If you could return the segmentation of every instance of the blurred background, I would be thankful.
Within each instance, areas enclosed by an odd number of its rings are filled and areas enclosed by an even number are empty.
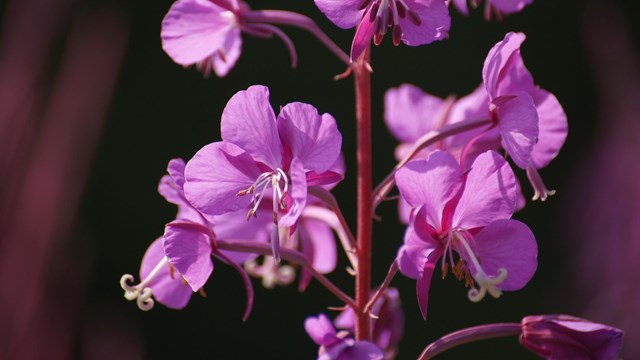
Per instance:
[[[177,211],[157,194],[157,184],[171,158],[189,159],[203,145],[219,139],[219,118],[225,103],[234,93],[256,83],[270,86],[273,107],[296,101],[308,102],[337,118],[344,140],[347,177],[334,191],[348,220],[353,224],[355,181],[353,87],[351,79],[336,82],[331,79],[345,68],[309,34],[297,29],[284,28],[298,49],[299,68],[290,70],[287,50],[277,39],[263,40],[243,35],[243,52],[235,68],[224,78],[204,78],[197,70],[178,67],[161,51],[159,25],[173,1],[7,0],[1,5],[0,60],[0,255],[0,359],[251,359],[306,359],[315,357],[317,348],[303,330],[304,318],[341,304],[314,281],[302,295],[294,285],[267,291],[256,281],[255,309],[246,324],[241,321],[245,294],[238,274],[219,262],[205,288],[208,297],[194,296],[186,309],[177,312],[158,305],[147,314],[125,299],[118,282],[123,273],[137,274],[143,253]],[[538,1],[501,22],[484,22],[481,9],[464,18],[453,9],[450,39],[425,47],[393,47],[389,39],[372,51],[373,79],[374,184],[392,168],[394,142],[382,120],[382,99],[385,89],[408,81],[437,96],[464,95],[480,84],[482,65],[488,50],[510,30],[527,34],[522,55],[537,84],[555,94],[568,114],[570,133],[562,153],[540,174],[557,193],[545,203],[531,203],[513,217],[528,224],[538,239],[540,268],[526,289],[474,304],[467,301],[465,288],[451,277],[432,282],[428,320],[422,321],[415,299],[415,281],[397,275],[392,284],[400,289],[406,317],[406,329],[398,358],[414,359],[428,343],[458,328],[493,322],[516,322],[528,314],[566,313],[617,326],[627,331],[624,356],[630,359],[640,352],[640,198],[640,81],[638,4],[634,1]],[[383,221],[374,225],[373,283],[381,282],[402,240],[403,228],[397,221],[395,202],[386,202],[377,210]],[[490,359],[534,359],[512,338],[469,345],[441,355],[442,360],[473,356]],[[347,52],[354,32],[336,29],[310,1],[247,1],[254,8],[280,8],[300,12],[312,18]],[[351,294],[354,280],[343,270],[347,263],[343,255],[336,271],[328,277]],[[523,180],[523,189],[528,198],[533,190]]]

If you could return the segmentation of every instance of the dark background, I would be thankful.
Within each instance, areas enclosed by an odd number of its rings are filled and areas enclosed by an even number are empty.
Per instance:
[[[331,79],[345,67],[309,34],[295,28],[283,28],[297,46],[299,67],[290,70],[287,50],[277,39],[265,40],[243,35],[243,53],[227,78],[204,78],[198,71],[177,66],[160,48],[160,23],[173,1],[75,2],[66,15],[69,20],[105,5],[118,7],[129,32],[126,50],[70,239],[64,244],[74,254],[66,259],[83,264],[55,283],[82,282],[78,292],[61,295],[76,298],[73,309],[63,309],[73,316],[67,355],[75,358],[234,359],[312,359],[318,349],[302,329],[305,317],[321,313],[334,314],[326,307],[342,305],[315,281],[301,294],[294,285],[267,291],[255,280],[255,304],[250,319],[243,324],[244,292],[239,275],[219,261],[205,289],[208,297],[193,296],[186,310],[174,311],[159,305],[146,314],[124,299],[118,281],[123,272],[136,274],[146,247],[163,232],[163,225],[173,219],[176,209],[157,194],[157,184],[169,160],[178,156],[187,160],[205,144],[219,139],[219,118],[225,103],[234,93],[256,83],[269,86],[273,108],[294,101],[310,102],[321,112],[331,113],[337,120],[344,139],[343,151],[347,164],[347,177],[334,191],[350,224],[355,222],[355,182],[353,84],[351,78],[336,82]],[[570,133],[562,153],[541,173],[548,185],[558,192],[545,203],[533,202],[513,217],[528,224],[538,239],[540,265],[534,278],[523,290],[473,304],[467,300],[465,288],[451,277],[432,281],[427,322],[421,319],[415,298],[415,282],[400,275],[391,283],[400,289],[406,317],[406,330],[398,358],[413,359],[433,340],[459,328],[493,322],[518,322],[524,315],[548,313],[582,314],[569,295],[575,272],[568,264],[573,248],[566,239],[567,209],[571,201],[572,175],[583,154],[597,139],[598,87],[585,45],[585,30],[591,25],[584,12],[597,19],[598,8],[592,3],[576,0],[552,1],[537,0],[521,12],[507,17],[501,22],[484,22],[480,8],[464,18],[451,7],[452,25],[448,40],[421,47],[393,46],[388,38],[372,51],[372,74],[374,185],[392,168],[395,142],[385,128],[382,117],[384,90],[408,82],[438,96],[467,94],[480,84],[482,65],[488,50],[510,30],[527,34],[521,53],[537,84],[555,94],[568,114]],[[373,284],[381,282],[402,240],[403,228],[397,221],[395,201],[381,204],[378,213],[384,221],[374,224]],[[520,348],[515,338],[471,344],[444,354],[438,358],[526,359],[535,357]],[[310,1],[248,1],[254,9],[280,8],[307,14],[347,52],[354,32],[336,29]],[[337,269],[329,278],[350,294],[354,280],[343,271],[347,261],[342,254]],[[637,21],[637,5],[632,1],[608,1],[619,5],[629,22]],[[517,170],[527,199],[533,193],[522,172]],[[65,46],[62,34],[50,57],[53,64],[60,58],[55,49]],[[631,25],[631,33],[637,36],[637,22]]]

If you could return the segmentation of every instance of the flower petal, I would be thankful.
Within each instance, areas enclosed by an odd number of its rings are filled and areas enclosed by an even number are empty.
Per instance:
[[[178,0],[171,7],[162,22],[161,35],[163,50],[177,63],[184,66],[191,65],[203,60],[214,53],[223,46],[227,34],[235,25],[235,16],[229,11],[225,10],[209,1],[203,0]]]
[[[444,100],[426,93],[416,86],[409,84],[403,84],[397,88],[391,88],[386,91],[384,98],[384,119],[387,126],[393,136],[401,142],[412,143],[420,138],[424,134],[439,127],[437,123],[437,115],[444,103]]]
[[[372,343],[367,341],[357,341],[354,345],[345,349],[335,360],[382,360],[384,357],[382,350]]]
[[[256,85],[250,87],[246,90],[237,92],[228,102],[223,112],[221,120],[221,134],[223,141],[232,143],[243,149],[256,161],[262,162],[273,169],[281,166],[282,152],[282,147],[276,126],[276,118],[269,102],[269,89],[264,86]]]
[[[510,218],[515,210],[517,191],[516,179],[508,163],[497,153],[493,151],[487,151],[477,157],[467,175],[464,190],[453,213],[452,227],[461,227],[465,229],[471,229],[485,226],[496,220]]]
[[[521,289],[533,276],[537,267],[537,245],[534,235],[526,225],[516,220],[509,219],[495,221],[485,227],[474,237],[475,251],[483,269],[490,276],[498,274],[498,269],[503,268],[507,269],[507,278],[496,286],[502,290],[511,291]],[[475,271],[471,262],[467,261],[472,271]]]
[[[362,2],[362,0],[313,0],[322,13],[337,26],[343,29],[347,29],[356,26],[362,17],[364,9],[357,9]]]
[[[168,263],[156,275],[147,286],[152,289],[154,299],[164,305],[173,309],[181,309],[186,306],[193,292],[191,288],[182,282],[179,273],[172,277],[170,271]],[[153,242],[146,251],[141,263],[140,270],[140,278],[144,280],[164,257],[165,253],[162,244],[162,236]]]
[[[375,30],[375,21],[373,22],[370,21],[370,14],[372,10],[373,6],[367,10],[359,24],[356,31],[352,44],[350,57],[352,61],[356,61],[368,46],[374,34]]]
[[[491,4],[491,5],[501,12],[507,14],[515,13],[522,10],[526,5],[531,4],[534,0],[488,0]]]
[[[416,25],[409,16],[399,18],[399,22],[402,32],[401,39],[406,45],[415,46],[427,44],[437,40],[442,40],[447,36],[451,22],[447,6],[443,0],[404,0],[410,10],[420,18],[420,24]]]
[[[304,327],[307,333],[316,344],[321,346],[333,344],[337,339],[335,330],[330,320],[323,314],[319,314],[318,317],[309,317],[305,319]]]
[[[430,282],[436,265],[434,260],[433,262],[426,262],[424,266],[423,270],[416,282],[416,290],[417,300],[422,317],[426,320],[426,316],[428,303],[428,298],[430,286]]]
[[[342,139],[334,118],[328,114],[319,115],[315,107],[306,103],[294,102],[284,106],[277,117],[277,127],[283,144],[289,147],[293,157],[300,159],[305,170],[321,173],[329,169],[336,161],[340,154]]]
[[[280,218],[278,223],[280,227],[293,227],[296,223],[302,212],[306,204],[307,196],[307,186],[305,174],[301,162],[294,158],[289,171],[290,179],[289,189],[285,198],[286,206],[286,213]]]
[[[453,5],[455,6],[460,13],[466,16],[469,14],[467,3],[468,0],[452,0]]]
[[[399,249],[397,257],[399,270],[404,275],[413,279],[418,279],[421,275],[426,263],[430,261],[435,263],[440,256],[441,252],[440,246],[438,242],[427,234],[423,234],[424,238],[420,237],[414,229],[413,224],[407,228],[404,239],[404,243]]]
[[[221,49],[212,55],[213,67],[215,72],[218,77],[223,77],[227,75],[230,70],[234,67],[241,54],[242,46],[241,32],[239,28],[233,28],[228,32]]]
[[[515,90],[528,91],[532,90],[533,86],[533,81],[530,75],[524,66],[520,53],[520,46],[526,37],[523,33],[516,33],[510,32],[490,50],[484,63],[482,75],[484,84],[487,91],[491,98],[493,98],[503,95],[508,95]]]
[[[264,206],[259,206],[256,215],[247,221],[246,218],[247,211],[245,209],[216,216],[213,219],[213,229],[217,239],[242,240],[246,240],[260,242],[268,242],[270,234],[271,215],[269,210]],[[242,264],[248,260],[256,257],[257,255],[250,253],[225,251],[221,251],[230,260],[238,264]]]
[[[248,208],[250,201],[250,195],[242,196],[237,196],[238,192],[251,186],[260,173],[253,160],[248,154],[238,147],[232,144],[223,142],[217,142],[207,145],[199,150],[187,164],[185,171],[185,196],[190,203],[210,219],[212,216],[238,210],[242,208]]]
[[[501,97],[493,100],[499,103],[494,110],[498,118],[498,127],[502,140],[502,145],[517,166],[524,170],[531,159],[531,154],[538,138],[539,133],[538,122],[538,114],[532,98],[526,92],[516,92],[510,99],[502,101]]]
[[[554,95],[542,89],[537,89],[532,96],[537,109],[539,121],[539,132],[538,141],[535,145],[531,154],[531,162],[537,168],[541,168],[547,165],[550,161],[556,157],[564,143],[567,135],[567,117],[562,107]]]
[[[337,260],[336,241],[331,228],[323,222],[318,220],[307,218],[303,218],[303,220],[298,228],[302,251],[309,260],[314,269],[323,274],[330,273],[335,269]]]
[[[401,195],[412,207],[425,206],[427,222],[437,230],[441,230],[444,210],[446,205],[457,196],[463,184],[463,174],[457,162],[447,151],[435,151],[429,155],[428,160],[415,160],[408,163],[398,171],[395,176],[396,182]]]
[[[166,225],[163,240],[163,246],[169,261],[174,267],[181,274],[191,287],[194,292],[199,290],[207,281],[213,270],[213,263],[211,260],[211,247],[209,234],[209,230],[201,225],[189,222],[175,221]]]

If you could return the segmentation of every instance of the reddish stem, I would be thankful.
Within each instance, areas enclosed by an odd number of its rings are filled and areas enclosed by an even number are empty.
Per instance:
[[[356,112],[357,146],[356,154],[357,166],[357,239],[358,264],[356,278],[356,306],[355,310],[356,316],[356,340],[370,340],[370,321],[368,315],[364,311],[370,295],[372,212],[373,199],[372,194],[371,118],[370,73],[367,65],[369,56],[368,48],[355,64],[354,69]]]

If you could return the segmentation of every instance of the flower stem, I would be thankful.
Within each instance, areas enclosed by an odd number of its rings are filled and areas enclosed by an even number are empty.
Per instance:
[[[279,10],[256,10],[240,14],[243,20],[252,23],[264,23],[286,25],[296,27],[307,31],[314,36],[334,54],[337,58],[348,66],[351,66],[350,57],[325,34],[312,19],[300,14],[294,12]]]
[[[373,204],[372,189],[371,117],[370,72],[368,66],[369,56],[370,56],[368,47],[363,54],[355,63],[354,71],[356,110],[357,148],[356,152],[357,168],[357,224],[356,237],[358,257],[358,263],[356,277],[356,305],[354,309],[356,314],[356,340],[370,340],[370,323],[369,315],[364,311],[370,295],[371,261],[371,245]]]
[[[290,249],[282,248],[280,252],[282,258],[290,262],[298,264],[306,269],[326,288],[347,305],[352,307],[356,306],[354,300],[338,288],[329,280],[313,268],[306,257],[302,254],[296,251]],[[264,243],[260,243],[255,241],[241,240],[232,240],[216,239],[216,249],[223,250],[252,253],[264,255],[272,255],[271,245]]]
[[[496,323],[466,328],[446,335],[427,346],[418,359],[419,360],[425,360],[430,359],[443,352],[450,349],[464,344],[481,340],[510,336],[515,336],[521,334],[521,323]]]

